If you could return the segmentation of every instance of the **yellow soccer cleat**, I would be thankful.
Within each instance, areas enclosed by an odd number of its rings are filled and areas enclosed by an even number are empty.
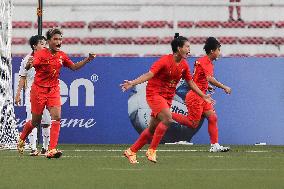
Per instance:
[[[150,161],[154,163],[158,163],[157,162],[156,150],[152,149],[148,149],[146,152],[146,156],[148,159]]]
[[[24,152],[25,145],[25,141],[23,141],[23,140],[19,138],[17,145],[18,152],[21,154],[25,153]]]
[[[128,149],[124,151],[123,155],[128,159],[131,164],[138,164],[139,162],[137,160],[136,153],[131,151],[131,150],[129,147]]]

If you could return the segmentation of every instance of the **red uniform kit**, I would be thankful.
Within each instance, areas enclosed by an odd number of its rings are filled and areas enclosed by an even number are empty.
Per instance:
[[[193,79],[196,84],[203,93],[205,94],[208,89],[208,82],[206,78],[208,76],[213,76],[213,74],[214,66],[212,62],[208,57],[209,56],[204,56],[196,61],[194,67]],[[191,120],[198,121],[200,120],[203,113],[205,112],[213,109],[213,105],[212,104],[207,102],[199,96],[194,92],[190,91],[186,96],[185,102],[189,112],[189,119]]]
[[[34,58],[33,65],[36,71],[34,82],[31,89],[31,111],[36,114],[42,114],[45,106],[50,107],[57,107],[61,106],[60,92],[59,79],[60,70],[62,66],[70,67],[73,63],[63,51],[59,51],[54,55],[47,49],[43,49],[35,53]]]
[[[153,64],[150,70],[155,76],[149,80],[146,89],[146,100],[152,111],[151,115],[155,117],[160,113],[162,109],[169,108],[171,107],[173,97],[174,97],[177,84],[178,84],[181,78],[185,79],[186,81],[190,81],[192,78],[189,67],[187,61],[183,59],[180,63],[175,63],[174,58],[172,54],[163,56],[157,61]]]

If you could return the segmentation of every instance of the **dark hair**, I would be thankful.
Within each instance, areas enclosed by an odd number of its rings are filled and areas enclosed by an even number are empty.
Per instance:
[[[186,41],[188,41],[188,39],[182,36],[179,36],[179,33],[175,33],[174,39],[172,40],[171,45],[173,53],[176,53],[178,49],[178,47],[183,47]]]
[[[205,51],[207,55],[211,53],[209,52],[216,50],[216,49],[221,47],[221,45],[219,41],[215,38],[213,37],[209,37],[208,39],[207,37],[205,44],[203,48]]]
[[[62,35],[64,33],[58,28],[51,28],[53,29],[49,29],[46,33],[46,36],[47,40],[50,40],[52,37],[53,36],[56,34],[58,34]]]
[[[40,42],[38,41],[45,40],[46,42],[46,38],[43,36],[37,35],[35,35],[31,37],[30,36],[29,43],[33,51],[34,49],[34,45],[36,45]]]

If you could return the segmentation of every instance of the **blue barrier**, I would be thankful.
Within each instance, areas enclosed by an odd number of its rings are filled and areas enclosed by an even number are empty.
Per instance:
[[[129,93],[122,93],[119,84],[125,79],[133,79],[139,75],[147,71],[151,65],[157,58],[96,58],[93,62],[76,72],[63,68],[61,72],[61,82],[62,110],[61,130],[59,143],[102,143],[106,144],[125,143],[133,143],[138,136],[138,134],[131,124],[128,114],[128,103]],[[216,108],[219,120],[219,136],[221,143],[236,144],[253,144],[257,142],[265,142],[269,144],[284,144],[283,128],[284,118],[284,76],[283,78],[284,69],[283,58],[222,58],[215,63],[215,75],[217,79],[232,87],[233,91],[232,95],[227,95],[218,88],[213,97],[217,101]],[[207,131],[207,121],[205,121],[202,127],[192,139],[193,143],[209,143],[209,139]],[[23,106],[16,106],[15,111],[18,122],[18,126],[21,127],[25,119],[25,110]],[[21,58],[13,58],[14,89],[17,85],[17,74],[20,64]],[[195,58],[190,58],[189,60],[191,68]],[[75,62],[80,58],[74,58]]]

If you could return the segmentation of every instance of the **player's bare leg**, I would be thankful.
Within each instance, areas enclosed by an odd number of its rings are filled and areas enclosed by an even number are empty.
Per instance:
[[[157,158],[156,151],[159,144],[161,140],[165,134],[168,128],[169,127],[174,123],[171,112],[169,108],[164,108],[158,115],[158,119],[162,121],[156,126],[152,141],[149,148],[146,153],[146,155],[149,161],[156,163],[157,162]]]
[[[208,132],[210,137],[211,147],[209,151],[212,152],[227,152],[231,149],[229,147],[225,147],[220,145],[218,142],[218,133],[217,120],[217,116],[214,110],[209,110],[204,113],[204,116],[207,118],[208,122]]]
[[[152,140],[153,133],[155,132],[155,129],[157,125],[160,121],[159,119],[152,117],[151,118],[149,124],[149,126],[141,133],[139,137],[136,141],[131,147],[126,150],[125,150],[123,155],[128,159],[131,164],[134,164],[139,163],[137,160],[137,156],[136,154],[138,150],[139,150],[146,144]]]
[[[32,120],[31,120],[27,122],[26,123],[24,127],[20,137],[19,136],[19,140],[17,146],[18,152],[21,154],[23,154],[25,145],[25,141],[28,135],[32,132],[33,128],[38,127],[41,121],[42,116],[43,115],[39,114],[32,113]]]
[[[61,110],[61,107],[59,106],[57,107],[48,107],[49,113],[50,111],[51,121],[50,136],[50,140],[49,149],[46,156],[48,158],[57,158],[61,157],[62,153],[62,152],[56,149],[58,142],[59,135],[60,129]]]

